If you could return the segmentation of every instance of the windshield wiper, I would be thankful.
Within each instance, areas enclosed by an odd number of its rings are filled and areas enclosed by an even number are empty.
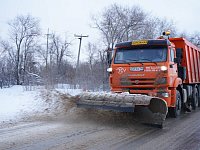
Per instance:
[[[125,59],[132,62],[128,62],[131,63],[141,63],[143,66],[143,63],[139,61],[138,62],[138,58],[137,60],[135,59]]]
[[[121,63],[119,62],[124,63],[128,63],[130,66],[130,62],[128,62],[125,60],[116,60],[115,63]]]
[[[117,60],[116,63],[123,62],[121,63],[126,63],[130,65],[132,63],[141,63],[143,66],[143,63],[138,61],[139,60],[127,59],[125,60]]]
[[[125,60],[117,60],[116,63],[117,63],[121,62],[126,63],[130,65],[132,63],[142,63],[140,64],[145,65],[143,63],[145,62],[141,62],[141,60],[144,61],[144,60],[148,62],[155,63],[157,66],[157,63],[152,61],[153,60],[147,59],[127,59]]]
[[[141,60],[145,60],[149,62],[154,63],[157,65],[157,63],[152,61],[153,60],[147,59],[139,59]]]

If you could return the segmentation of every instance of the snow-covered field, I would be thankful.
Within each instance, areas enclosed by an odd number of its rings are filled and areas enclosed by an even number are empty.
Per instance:
[[[8,122],[16,122],[25,118],[30,118],[35,116],[54,115],[60,113],[66,108],[65,104],[67,103],[67,99],[62,95],[67,95],[68,92],[71,95],[75,95],[81,92],[81,90],[68,89],[66,86],[61,88],[61,87],[55,90],[45,90],[44,88],[38,87],[34,87],[34,90],[29,91],[28,92],[27,87],[19,86],[14,86],[10,88],[8,88],[0,89],[0,124]]]

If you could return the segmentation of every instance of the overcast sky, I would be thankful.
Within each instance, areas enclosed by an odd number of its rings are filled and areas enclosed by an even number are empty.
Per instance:
[[[163,18],[165,17],[170,20],[174,21],[179,31],[184,31],[188,33],[192,33],[196,31],[200,31],[200,0],[137,0],[0,0],[0,37],[4,37],[7,33],[7,22],[15,17],[15,16],[23,14],[30,14],[34,17],[40,18],[41,27],[43,32],[47,32],[48,27],[52,31],[53,31],[63,36],[67,35],[73,37],[74,34],[84,34],[89,35],[89,38],[85,39],[85,43],[95,38],[96,34],[95,35],[96,30],[90,28],[91,18],[92,15],[102,12],[104,8],[109,6],[111,4],[116,3],[129,6],[136,5],[140,6],[144,11],[150,13],[154,16],[157,16]]]

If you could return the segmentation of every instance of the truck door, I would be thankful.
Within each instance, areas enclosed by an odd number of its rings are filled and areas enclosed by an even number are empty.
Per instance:
[[[175,52],[174,48],[171,47],[170,50],[170,61],[169,66],[170,64],[169,69],[170,80],[170,84],[172,87],[175,80],[177,77],[177,65],[174,61],[175,56]]]

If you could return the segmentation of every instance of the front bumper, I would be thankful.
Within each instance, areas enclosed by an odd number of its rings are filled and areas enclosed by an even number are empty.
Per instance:
[[[129,92],[131,94],[141,94],[150,96],[154,97],[158,97],[164,99],[167,103],[168,107],[172,106],[171,105],[172,94],[171,90],[169,90],[165,88],[156,89],[152,88],[145,88],[141,89],[141,88],[136,89],[136,87],[134,90],[130,88],[115,88],[111,89],[113,92],[118,93]]]

